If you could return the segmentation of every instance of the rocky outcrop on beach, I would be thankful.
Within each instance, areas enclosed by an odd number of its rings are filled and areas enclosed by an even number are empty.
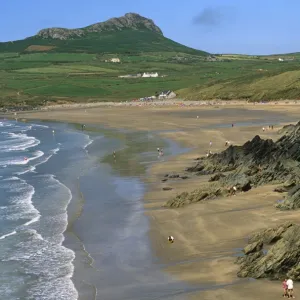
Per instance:
[[[276,142],[270,139],[264,140],[257,135],[250,141],[241,146],[231,146],[219,153],[197,159],[197,164],[185,170],[196,175],[211,175],[210,180],[211,184],[200,188],[192,193],[183,193],[174,198],[169,200],[165,205],[169,207],[180,207],[190,203],[206,200],[221,196],[231,195],[236,192],[246,192],[252,188],[267,184],[282,184],[286,187],[277,187],[282,192],[288,192],[288,194],[282,202],[276,206],[281,209],[294,209],[300,207],[300,122],[295,125],[290,125],[286,126],[281,130],[285,134],[279,138]]]
[[[257,278],[281,279],[285,277],[290,277],[295,280],[300,280],[300,226],[292,223],[286,223],[273,228],[269,228],[258,232],[252,235],[249,239],[248,244],[243,250],[243,256],[238,258],[236,262],[240,267],[237,275],[242,278],[249,277],[259,279]]]

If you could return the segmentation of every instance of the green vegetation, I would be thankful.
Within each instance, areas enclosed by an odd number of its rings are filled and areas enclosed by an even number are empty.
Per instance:
[[[100,53],[109,54],[113,53],[124,54],[137,54],[141,52],[168,52],[170,51],[187,53],[197,55],[203,55],[207,53],[184,46],[169,39],[155,32],[144,30],[124,30],[122,31],[95,33],[89,33],[83,37],[68,40],[52,39],[53,38],[44,39],[38,36],[31,37],[26,39],[12,42],[0,43],[0,52],[10,53],[9,52],[17,53],[46,52],[44,51],[55,53],[80,53],[86,55],[89,53]],[[66,58],[68,55],[64,54]]]
[[[146,26],[150,26],[153,30],[140,27],[140,23],[136,24],[137,29],[111,30],[94,32],[86,31],[80,36],[73,36],[67,40],[63,35],[70,34],[67,30],[55,29],[52,33],[45,30],[39,35],[15,42],[0,43],[0,108],[25,107],[36,107],[40,105],[79,102],[114,101],[125,101],[154,95],[163,90],[173,90],[177,93],[179,98],[196,100],[217,99],[242,99],[253,100],[296,99],[300,98],[300,91],[299,80],[300,76],[299,65],[300,54],[296,53],[287,55],[253,56],[234,54],[219,54],[211,57],[205,52],[189,48],[164,37],[155,25],[132,14],[126,18],[138,18],[139,22],[145,22]],[[118,78],[122,75],[142,73],[145,72],[158,72],[161,76],[157,78]],[[53,35],[60,33],[63,38],[59,39],[43,36],[51,33]],[[112,57],[119,57],[122,63],[115,63],[109,62]],[[79,35],[81,29],[74,32]],[[281,57],[286,61],[278,61]],[[100,23],[102,30],[104,25]]]
[[[300,99],[300,81],[299,60],[294,60],[296,61],[284,62],[271,61],[267,63],[258,63],[257,61],[253,62],[261,68],[256,71],[253,71],[246,74],[242,74],[238,77],[224,78],[218,80],[216,79],[201,85],[197,85],[179,90],[178,92],[180,96],[188,100],[191,99],[221,99],[225,100],[240,99],[255,101],[285,100],[286,99]]]

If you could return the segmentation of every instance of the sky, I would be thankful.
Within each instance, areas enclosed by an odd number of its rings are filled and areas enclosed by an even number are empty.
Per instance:
[[[43,0],[1,0],[0,11],[0,42],[22,39],[34,35],[41,29],[51,27],[79,28],[107,20],[112,17],[118,17],[130,12],[134,12],[151,19],[161,28],[165,36],[175,41],[188,46],[213,53],[269,54],[282,53],[300,52],[300,20],[299,16],[300,6],[300,0],[168,0],[53,0],[49,1]]]

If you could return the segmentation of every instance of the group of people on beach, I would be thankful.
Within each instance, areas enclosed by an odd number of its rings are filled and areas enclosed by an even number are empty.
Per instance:
[[[284,279],[283,284],[282,282],[283,291],[283,295],[281,296],[291,298],[295,298],[293,291],[293,280],[291,279]]]
[[[273,125],[269,125],[268,128],[269,130],[273,130],[274,128],[274,126]],[[263,132],[267,129],[265,127],[262,128]]]

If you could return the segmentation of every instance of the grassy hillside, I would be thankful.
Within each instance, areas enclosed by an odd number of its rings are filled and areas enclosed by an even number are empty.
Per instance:
[[[225,100],[240,99],[255,101],[265,100],[263,101],[286,99],[300,99],[300,80],[299,61],[294,61],[287,63],[277,63],[276,61],[266,66],[267,68],[238,77],[232,78],[227,78],[219,80],[213,80],[204,84],[194,86],[179,90],[178,94],[186,99],[192,100],[199,99],[223,99]]]
[[[150,20],[135,14],[127,14],[123,17],[92,25],[85,28],[72,30],[56,28],[42,30],[38,35],[19,41],[0,43],[0,108],[21,107],[25,108],[48,104],[78,102],[111,101],[124,101],[153,95],[163,90],[174,90],[181,99],[236,99],[265,100],[287,98],[300,98],[299,77],[300,77],[299,64],[300,55],[296,53],[286,55],[252,56],[233,54],[222,54],[210,56],[205,52],[187,47],[164,37],[160,29]],[[143,78],[129,79],[119,78],[120,75],[135,74],[145,72],[159,72],[160,78]],[[121,58],[121,63],[106,62],[113,57]],[[285,61],[278,61],[282,56]]]
[[[50,38],[44,39],[38,36],[31,37],[26,39],[12,42],[0,43],[0,53],[7,53],[11,52],[22,53],[36,52],[67,53],[99,53],[136,54],[143,52],[179,52],[196,55],[205,55],[208,53],[190,48],[175,42],[155,32],[147,30],[124,30],[122,31],[94,33],[89,33],[83,37],[66,40],[52,39]]]
[[[169,89],[177,91],[179,97],[196,100],[201,99],[241,99],[264,100],[286,98],[300,98],[299,82],[300,72],[298,58],[292,61],[280,62],[276,59],[260,58],[229,59],[217,61],[207,61],[206,57],[179,52],[142,52],[135,54],[119,53],[115,54],[66,53],[30,53],[6,52],[0,53],[0,86],[1,90],[0,101],[0,107],[25,106],[34,106],[53,103],[131,100],[137,98],[154,95],[158,91]],[[141,72],[158,72],[166,77],[152,78],[126,79],[118,78],[119,75],[134,74]],[[104,61],[116,55],[121,59],[121,63],[108,63]]]

